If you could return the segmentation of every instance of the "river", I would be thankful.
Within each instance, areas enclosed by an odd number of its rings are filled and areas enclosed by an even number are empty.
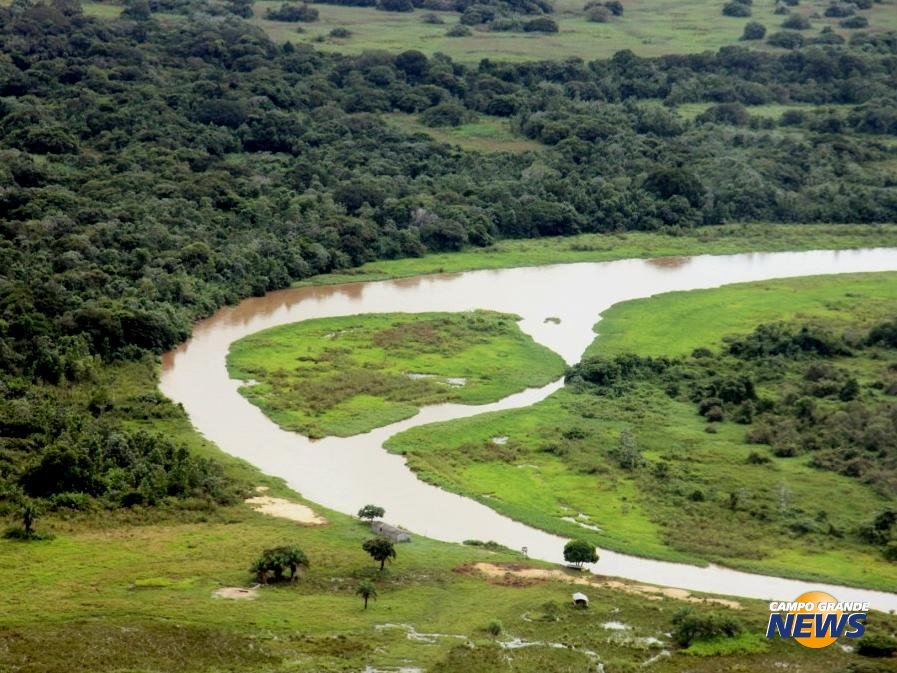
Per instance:
[[[407,467],[403,457],[387,453],[381,444],[393,434],[417,425],[534,404],[559,388],[561,381],[513,395],[495,403],[481,406],[446,404],[427,407],[413,418],[352,437],[311,440],[278,427],[237,392],[241,382],[229,378],[224,362],[231,342],[268,327],[309,319],[366,313],[445,311],[488,309],[519,314],[521,329],[574,364],[595,336],[592,329],[602,311],[619,302],[665,292],[697,289],[758,280],[826,274],[897,270],[897,249],[881,249],[764,253],[567,264],[422,276],[412,278],[282,290],[226,307],[196,325],[191,339],[164,356],[160,387],[163,393],[183,406],[196,428],[223,450],[281,478],[308,499],[339,512],[353,514],[363,505],[372,501],[386,508],[388,521],[434,539],[457,542],[467,539],[493,540],[515,550],[526,546],[530,557],[561,563],[565,539],[516,522],[473,500],[424,483]],[[874,609],[897,610],[897,594],[751,574],[713,565],[703,567],[645,559],[600,549],[600,561],[591,567],[592,572],[683,589],[753,598],[790,600],[807,590],[825,590],[842,600],[869,601]],[[560,318],[560,322],[545,322],[546,317]]]

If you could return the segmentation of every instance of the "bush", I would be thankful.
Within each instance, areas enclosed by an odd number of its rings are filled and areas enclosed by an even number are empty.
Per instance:
[[[672,637],[677,644],[684,648],[690,646],[693,642],[717,638],[730,638],[738,636],[744,630],[741,624],[735,617],[713,613],[702,615],[690,607],[681,609],[673,618],[673,624]]]
[[[495,637],[499,636],[503,631],[503,626],[500,620],[493,620],[485,627],[485,631],[492,636]]]
[[[855,5],[844,3],[831,4],[825,11],[824,13],[825,17],[840,18],[851,16],[856,13]]]
[[[306,4],[300,5],[292,5],[285,3],[277,9],[268,9],[266,13],[266,18],[273,20],[288,22],[312,22],[317,21],[319,17],[319,13],[317,9],[310,7]]]
[[[893,562],[897,562],[897,540],[892,540],[886,544],[883,550],[883,555],[886,560]]]
[[[526,32],[535,32],[554,33],[558,32],[558,25],[554,20],[548,17],[539,17],[523,23],[523,30]]]
[[[330,38],[344,39],[349,37],[353,34],[349,30],[343,27],[335,27],[329,33]]]
[[[434,13],[425,13],[420,17],[422,22],[427,24],[440,25],[444,24],[444,20],[440,17]]]
[[[794,30],[806,30],[811,28],[810,20],[798,13],[793,13],[789,16],[788,16],[782,24],[783,28]]]
[[[764,38],[766,34],[766,29],[764,25],[755,21],[751,21],[745,25],[741,40],[747,41],[750,40],[760,40]]]
[[[885,635],[870,634],[859,639],[857,646],[857,653],[863,656],[869,657],[884,658],[893,656],[897,651],[897,640],[893,637]]]
[[[749,453],[749,454],[746,460],[746,464],[756,465],[770,464],[771,458],[764,454],[757,452],[753,451]]]
[[[722,14],[731,17],[750,17],[752,13],[751,7],[740,2],[730,2],[723,6]]]
[[[614,16],[622,16],[624,13],[624,7],[622,3],[618,0],[610,0],[606,2],[605,1],[604,6],[609,9]]]
[[[594,6],[587,10],[587,17],[589,21],[601,23],[607,23],[611,17],[611,12],[605,6]]]
[[[414,11],[414,6],[411,0],[379,0],[376,8],[383,11],[398,12],[410,12]]]
[[[446,32],[446,36],[451,37],[466,37],[472,35],[471,29],[465,25],[458,23]]]
[[[466,108],[459,104],[454,102],[449,101],[432,107],[423,112],[420,117],[421,122],[430,127],[453,127],[458,126],[470,120],[472,115]]]
[[[853,16],[843,20],[839,24],[840,26],[847,29],[861,29],[869,26],[869,22],[867,18],[863,16]]]

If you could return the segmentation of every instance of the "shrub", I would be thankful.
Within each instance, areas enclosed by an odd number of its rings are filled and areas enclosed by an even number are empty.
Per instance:
[[[733,617],[716,613],[702,614],[698,613],[691,607],[679,610],[673,618],[673,626],[672,635],[675,642],[683,648],[690,646],[693,642],[722,637],[729,638],[738,636],[743,630],[741,623]]]
[[[791,13],[782,24],[783,28],[794,30],[806,30],[811,28],[810,20],[798,13]]]
[[[883,555],[886,560],[893,562],[897,562],[897,540],[892,540],[886,544],[883,550]]]
[[[751,451],[746,460],[746,464],[756,465],[770,464],[771,458],[764,454],[755,451]]]
[[[764,38],[766,34],[766,29],[764,25],[755,21],[750,21],[745,25],[741,40],[760,40]]]
[[[853,16],[842,20],[839,24],[840,26],[847,29],[861,29],[869,26],[869,22],[867,18],[863,16]]]
[[[519,31],[523,27],[519,20],[509,17],[500,17],[489,23],[489,29],[494,32],[502,32]]]
[[[837,3],[831,5],[825,10],[824,14],[826,17],[841,18],[851,16],[856,13],[855,5],[844,3]]]
[[[292,5],[284,3],[277,9],[273,9],[269,8],[266,12],[266,18],[279,21],[290,22],[312,22],[317,21],[319,17],[319,13],[317,9],[310,7],[306,4],[300,5]]]
[[[451,37],[466,37],[471,35],[472,33],[471,29],[465,25],[458,23],[451,28],[446,32],[446,36]]]
[[[604,6],[609,9],[614,16],[622,16],[624,13],[624,7],[622,3],[618,0],[610,0],[606,2],[605,1]]]
[[[527,32],[535,32],[554,33],[558,32],[558,25],[554,20],[548,17],[538,17],[523,24],[523,30]]]
[[[383,11],[398,12],[410,12],[414,11],[414,6],[411,0],[379,0],[376,8]]]
[[[859,639],[857,646],[857,653],[863,656],[870,657],[884,658],[893,656],[897,649],[897,639],[886,635],[870,634]]]
[[[426,13],[421,16],[421,21],[424,23],[436,25],[440,25],[444,24],[444,20],[440,17],[434,13]]]
[[[343,27],[337,27],[330,30],[329,36],[332,38],[342,39],[350,37],[352,35],[351,31]]]
[[[451,127],[458,126],[470,120],[471,114],[468,110],[461,105],[451,101],[449,101],[432,107],[423,112],[420,117],[421,122],[430,127]]]
[[[751,7],[740,2],[730,2],[723,6],[722,14],[731,17],[750,17],[752,13]]]
[[[485,627],[485,631],[494,637],[500,636],[503,631],[503,626],[500,620],[493,620]]]
[[[611,17],[611,13],[605,6],[594,6],[587,10],[587,17],[589,21],[601,23],[605,23],[609,21]]]

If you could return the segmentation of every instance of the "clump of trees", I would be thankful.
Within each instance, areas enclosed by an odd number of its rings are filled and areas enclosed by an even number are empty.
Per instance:
[[[283,3],[279,8],[269,8],[266,12],[266,18],[273,20],[288,22],[313,22],[318,20],[319,16],[318,10],[305,4],[300,5],[296,4]]]
[[[681,647],[685,648],[696,642],[718,638],[731,638],[740,635],[744,629],[741,622],[733,616],[717,613],[711,613],[703,614],[690,607],[679,610],[674,616],[672,622],[672,632],[673,640]]]
[[[299,580],[298,571],[309,569],[310,565],[307,555],[297,546],[280,546],[264,550],[260,556],[253,564],[250,570],[260,584],[267,584],[271,582],[281,582],[287,580],[291,582]],[[289,578],[285,575],[289,570]]]
[[[751,333],[728,338],[720,352],[698,347],[689,358],[647,358],[629,354],[588,358],[568,369],[566,380],[573,391],[617,397],[652,387],[673,398],[693,404],[696,413],[711,426],[728,421],[745,426],[745,439],[750,443],[767,446],[771,454],[782,459],[806,455],[811,466],[860,480],[890,498],[897,492],[897,407],[891,398],[897,395],[897,380],[891,368],[882,363],[878,379],[862,382],[854,372],[853,360],[887,363],[887,352],[897,348],[897,321],[886,321],[849,337],[816,324],[792,325],[780,323],[758,325]],[[863,542],[877,547],[886,558],[897,558],[897,511],[890,509],[881,511],[867,526],[849,532]],[[606,451],[606,456],[622,470],[643,473],[645,464],[634,437],[627,431],[621,434],[619,445]],[[816,520],[781,520],[793,532],[842,536],[847,532],[833,527],[824,517]],[[747,509],[757,517],[768,521],[771,514],[745,502],[741,494],[731,493],[728,506],[733,512]],[[554,451],[577,465],[584,461],[576,449],[579,435],[564,433],[572,446]],[[705,491],[678,486],[676,494],[695,503],[707,501]],[[763,467],[773,460],[764,452],[752,451],[745,463]],[[669,465],[654,464],[653,476],[661,482],[669,479]]]

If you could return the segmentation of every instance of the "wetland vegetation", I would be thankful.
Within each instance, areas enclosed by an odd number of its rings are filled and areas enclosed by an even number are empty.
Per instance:
[[[480,404],[495,401],[526,388],[542,386],[563,375],[564,360],[520,331],[515,316],[487,311],[464,313],[382,314],[311,320],[266,330],[244,338],[234,344],[227,359],[230,375],[248,382],[240,391],[281,426],[311,437],[353,435],[415,415],[420,406],[445,402]]]
[[[654,297],[616,305],[597,326],[600,334],[581,362],[568,370],[566,387],[535,406],[411,429],[388,441],[425,479],[488,501],[489,505],[515,518],[564,535],[589,539],[601,546],[642,555],[693,562],[712,561],[761,572],[821,579],[888,589],[897,581],[897,567],[890,558],[891,512],[895,504],[892,376],[895,353],[889,341],[897,297],[897,281],[892,273],[775,281]]]

